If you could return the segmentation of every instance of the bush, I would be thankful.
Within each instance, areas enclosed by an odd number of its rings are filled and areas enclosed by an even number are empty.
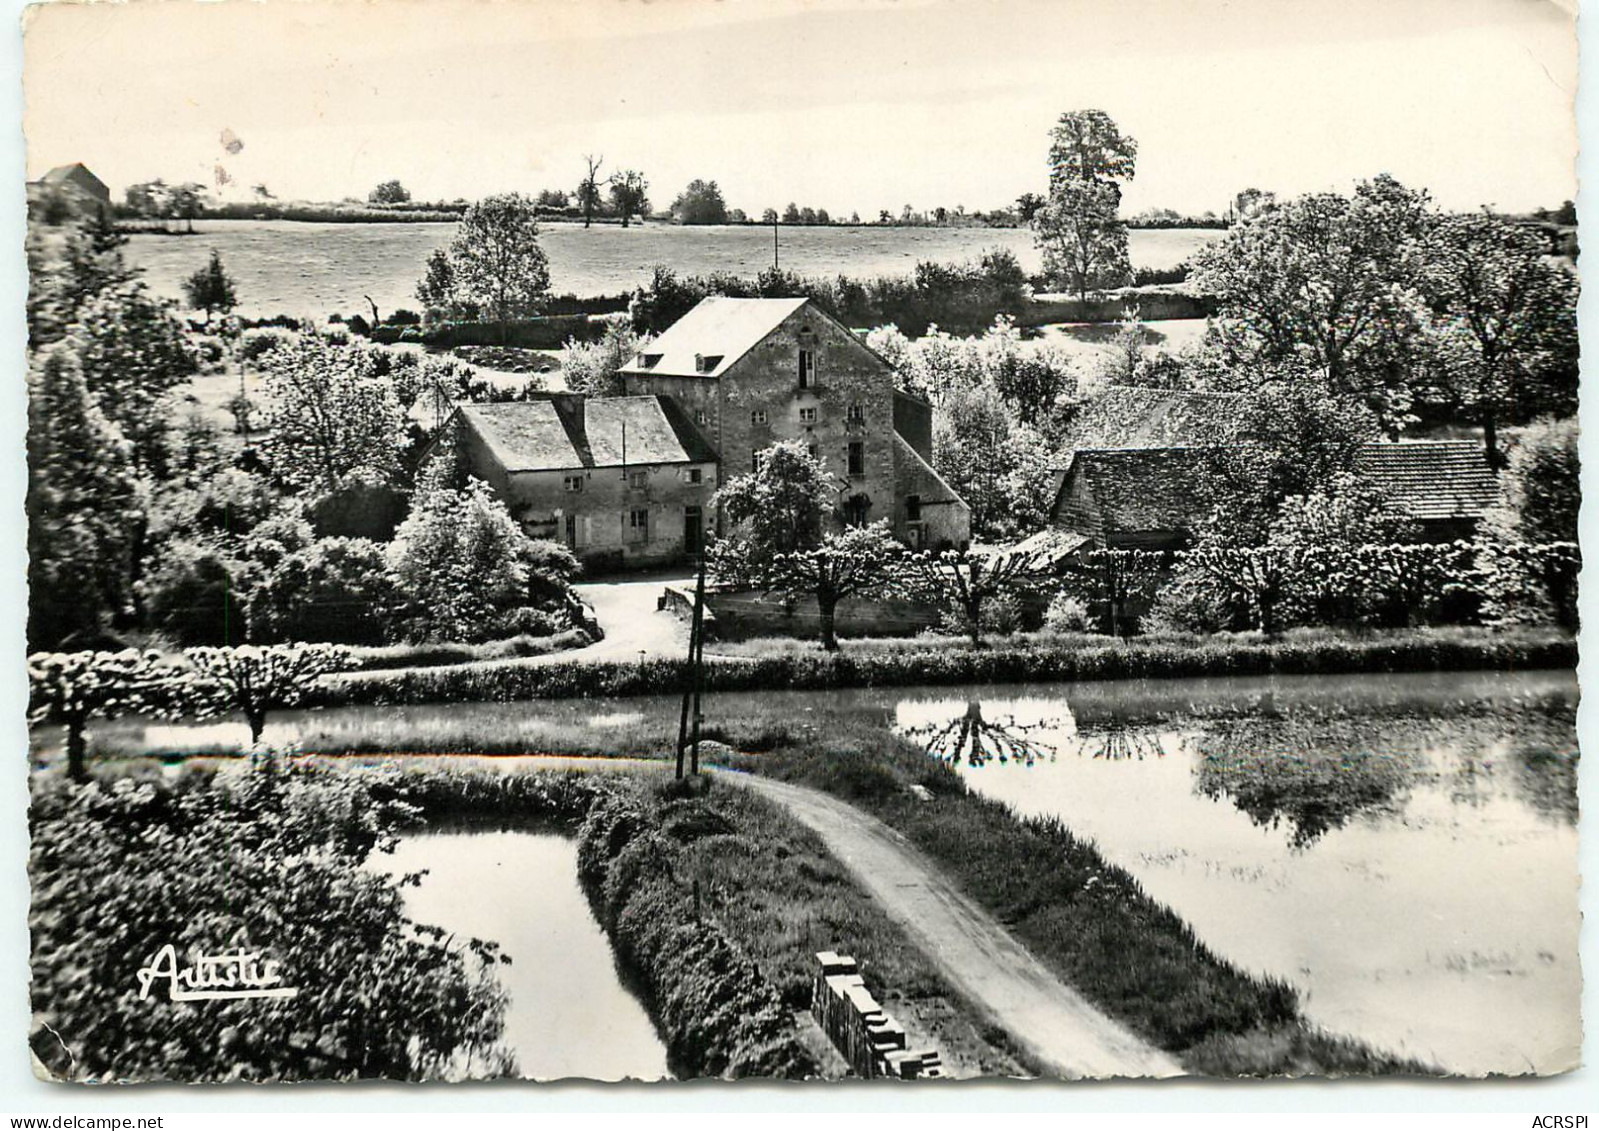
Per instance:
[[[1059,592],[1051,600],[1045,612],[1045,627],[1051,632],[1061,634],[1080,634],[1092,632],[1094,628],[1093,621],[1086,606],[1080,599],[1065,592]]]
[[[30,814],[33,1048],[56,1078],[85,1082],[152,1081],[199,1082],[379,1078],[410,1080],[457,1075],[471,1057],[478,1072],[510,1069],[509,1056],[500,1044],[505,995],[473,956],[496,958],[493,944],[456,942],[405,918],[398,880],[363,866],[396,812],[370,790],[367,779],[267,764],[243,775],[182,777],[173,785],[125,780],[74,785],[56,777],[35,777]],[[284,982],[299,991],[293,998],[191,1004],[171,1001],[159,979],[142,1001],[132,972],[171,944],[183,966],[191,952],[217,954],[258,949],[280,963]]]
[[[289,340],[287,334],[277,329],[253,329],[245,332],[241,337],[239,347],[239,355],[242,361],[254,361],[280,347]]]

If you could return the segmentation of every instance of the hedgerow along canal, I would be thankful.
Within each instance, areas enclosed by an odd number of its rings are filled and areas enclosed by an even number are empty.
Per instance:
[[[1327,1029],[1461,1074],[1551,1072],[1574,1065],[1580,1043],[1577,883],[1575,679],[1571,672],[1473,673],[1206,679],[713,695],[705,700],[708,721],[747,715],[801,720],[822,736],[841,719],[896,730],[952,764],[972,788],[1027,815],[1055,815],[1191,924],[1206,946],[1240,967],[1294,985],[1307,1018]],[[273,715],[265,739],[315,750],[356,735],[521,732],[531,750],[552,739],[676,731],[678,700],[664,698],[352,708]],[[248,744],[241,724],[144,728],[127,719],[99,729],[126,749],[143,738],[146,749]]]
[[[520,1077],[548,1081],[566,1078],[658,1080],[667,1076],[666,1052],[643,1007],[620,983],[607,937],[593,917],[576,878],[576,846],[571,840],[558,834],[448,828],[402,837],[393,855],[373,857],[372,865],[396,875],[425,872],[419,885],[404,888],[406,913],[414,922],[442,928],[460,940],[476,938],[497,942],[510,964],[496,963],[492,971],[508,996],[503,1039],[515,1056]]]

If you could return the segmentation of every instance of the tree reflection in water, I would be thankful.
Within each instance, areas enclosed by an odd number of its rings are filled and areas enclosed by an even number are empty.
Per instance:
[[[1165,751],[1158,732],[1151,728],[1129,725],[1121,711],[1112,709],[1110,720],[1089,732],[1079,731],[1078,752],[1080,756],[1087,752],[1094,759],[1110,761],[1143,760],[1147,757],[1164,758]]]
[[[921,742],[928,753],[951,767],[963,765],[979,768],[994,761],[1003,764],[1015,763],[1030,767],[1041,761],[1054,761],[1056,754],[1055,747],[1031,736],[1032,732],[1059,729],[1062,723],[1050,718],[1031,723],[1018,723],[1012,715],[1002,720],[985,720],[980,701],[969,701],[963,714],[946,723],[932,723],[906,728],[903,732],[907,737]]]

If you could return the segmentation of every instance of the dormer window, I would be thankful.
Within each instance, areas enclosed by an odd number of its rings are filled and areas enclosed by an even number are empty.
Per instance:
[[[711,373],[721,364],[724,355],[707,355],[695,354],[695,369],[697,373]]]
[[[816,382],[815,351],[808,349],[800,349],[798,353],[798,384],[801,389],[815,388]]]
[[[636,363],[639,367],[645,369],[650,369],[655,367],[662,359],[664,355],[660,353],[641,353],[637,355]]]

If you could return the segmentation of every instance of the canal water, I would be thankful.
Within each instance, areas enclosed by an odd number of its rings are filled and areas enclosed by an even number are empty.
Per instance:
[[[1463,1074],[1553,1072],[1576,1067],[1581,1044],[1577,832],[1570,781],[1575,745],[1543,712],[1549,697],[1565,701],[1569,688],[1536,680],[1510,682],[1460,698],[1458,689],[1437,686],[1436,716],[1326,709],[1278,693],[1246,712],[1164,711],[1151,702],[1086,703],[1076,712],[1070,693],[983,694],[980,698],[929,692],[894,703],[894,726],[951,763],[972,788],[1029,816],[1056,816],[1188,922],[1208,947],[1241,968],[1290,982],[1313,1024]]]
[[[461,939],[476,938],[497,942],[511,964],[495,964],[496,975],[509,996],[503,1039],[516,1057],[519,1076],[530,1079],[658,1080],[668,1075],[665,1050],[641,1004],[620,983],[607,938],[594,918],[577,881],[575,842],[560,835],[505,831],[432,831],[405,836],[393,854],[373,856],[372,865],[394,874],[426,872],[418,886],[403,889],[407,914],[416,922],[440,927]]]

